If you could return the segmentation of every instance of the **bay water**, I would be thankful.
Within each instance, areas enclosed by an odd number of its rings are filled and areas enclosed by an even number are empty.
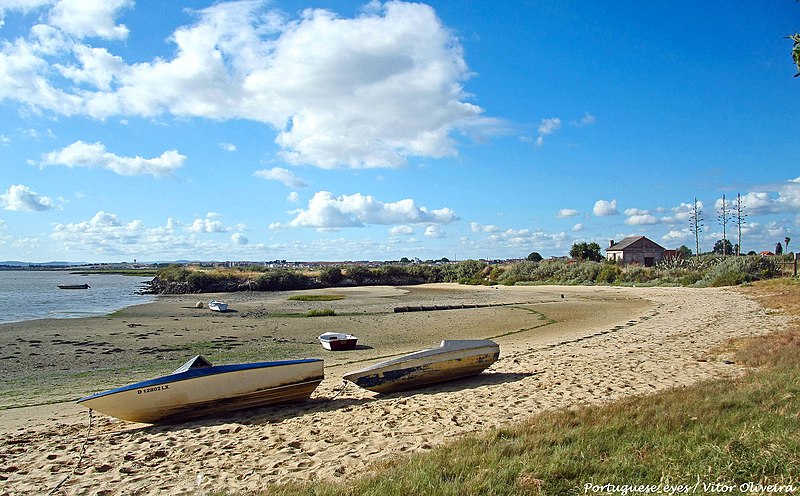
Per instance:
[[[76,318],[106,315],[126,307],[155,301],[155,296],[137,294],[152,277],[129,276],[114,274],[97,274],[83,275],[57,270],[0,270],[0,323],[16,322],[48,318]],[[91,288],[72,290],[58,289],[59,284],[88,284]]]

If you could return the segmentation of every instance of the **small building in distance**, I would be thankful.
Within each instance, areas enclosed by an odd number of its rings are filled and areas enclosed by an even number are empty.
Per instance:
[[[606,255],[607,260],[616,262],[623,265],[634,263],[649,267],[663,259],[666,249],[653,241],[643,236],[631,236],[625,238],[616,244],[614,240],[610,240]]]

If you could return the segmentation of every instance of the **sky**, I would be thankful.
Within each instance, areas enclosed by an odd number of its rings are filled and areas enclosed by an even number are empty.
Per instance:
[[[483,259],[565,256],[576,242],[596,242],[605,250],[610,241],[641,234],[669,249],[696,246],[688,215],[696,198],[701,220],[700,251],[709,251],[724,233],[735,245],[739,240],[732,199],[741,198],[741,250],[771,250],[786,237],[800,239],[800,83],[787,36],[800,30],[800,7],[795,0],[680,2],[507,0],[502,2],[436,0],[426,3],[335,0],[156,1],[110,0],[0,0],[0,261],[134,262],[185,260],[210,261],[319,261]]]

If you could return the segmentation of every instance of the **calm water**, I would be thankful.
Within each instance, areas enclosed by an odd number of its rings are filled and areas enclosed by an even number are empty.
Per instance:
[[[125,307],[154,301],[154,297],[150,295],[139,295],[135,293],[149,278],[115,275],[78,275],[63,271],[0,271],[0,323],[14,322],[46,318],[75,318],[105,315]],[[91,289],[81,290],[61,290],[56,287],[60,284],[85,284],[89,284]]]

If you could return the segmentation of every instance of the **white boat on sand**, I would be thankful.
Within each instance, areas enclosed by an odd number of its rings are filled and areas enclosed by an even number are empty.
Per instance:
[[[208,305],[208,308],[213,311],[223,312],[227,311],[228,306],[227,303],[217,300],[211,300]]]
[[[439,347],[418,351],[385,361],[345,374],[342,379],[350,381],[363,388],[380,393],[388,393],[416,388],[478,374],[494,363],[499,357],[499,345],[491,340],[443,340]]]
[[[326,332],[317,337],[324,349],[331,351],[338,351],[355,349],[358,339],[357,337],[349,334],[330,332]]]
[[[134,422],[152,423],[173,422],[196,417],[214,415],[243,409],[303,401],[307,399],[324,378],[324,363],[322,359],[303,359],[214,366],[198,354],[171,374],[99,393],[80,399],[76,403],[107,415]]]

